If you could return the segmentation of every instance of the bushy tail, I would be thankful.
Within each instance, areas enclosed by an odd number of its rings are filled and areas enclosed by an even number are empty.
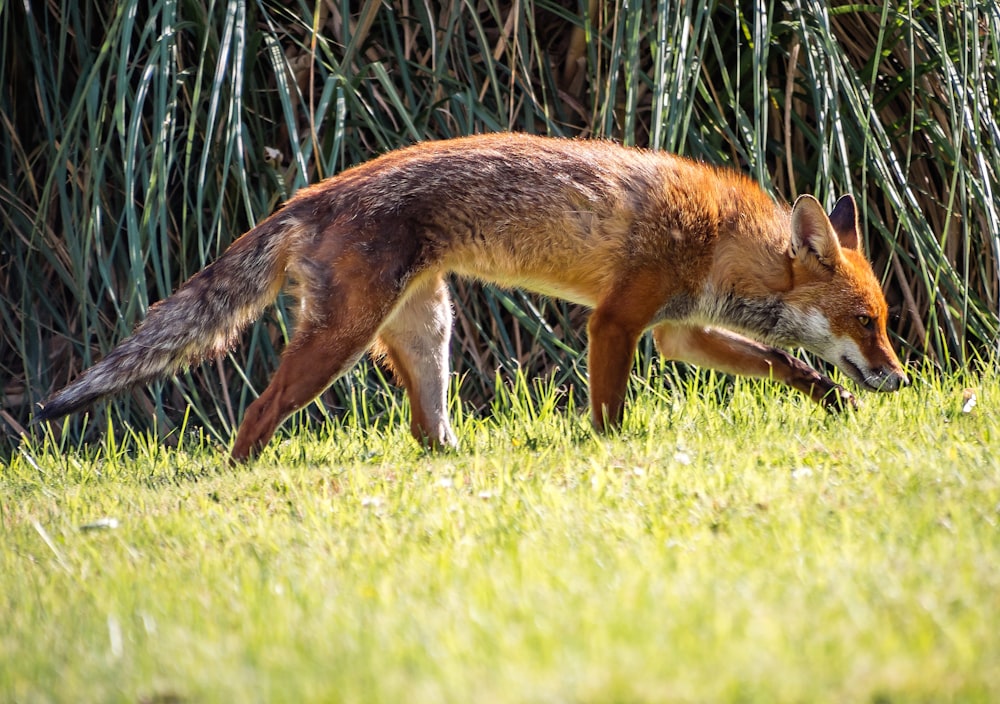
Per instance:
[[[80,377],[45,401],[34,418],[35,422],[57,418],[76,411],[101,398],[173,373],[187,365],[226,351],[243,328],[259,316],[276,297],[283,283],[287,247],[285,233],[289,226],[279,212],[240,238],[215,261],[196,274],[168,298],[151,307],[148,315],[132,336],[123,341],[98,363],[84,372]]]

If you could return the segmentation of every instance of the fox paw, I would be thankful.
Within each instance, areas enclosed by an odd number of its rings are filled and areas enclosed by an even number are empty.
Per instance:
[[[828,412],[837,413],[847,410],[857,410],[859,403],[857,399],[852,393],[840,386],[836,386],[823,397],[822,403]]]

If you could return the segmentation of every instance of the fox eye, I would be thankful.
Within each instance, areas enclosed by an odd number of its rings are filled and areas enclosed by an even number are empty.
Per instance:
[[[871,317],[866,315],[858,315],[857,319],[861,326],[867,329],[871,328],[873,322]]]

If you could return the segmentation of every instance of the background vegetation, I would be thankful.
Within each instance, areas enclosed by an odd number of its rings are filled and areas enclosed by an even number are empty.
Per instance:
[[[100,2],[0,0],[0,409],[6,434],[27,422],[32,406],[126,336],[148,309],[299,188],[380,153],[419,140],[504,129],[610,139],[681,153],[748,171],[784,200],[809,191],[830,203],[841,192],[854,192],[862,203],[867,246],[884,281],[895,317],[891,326],[906,354],[948,369],[993,349],[998,332],[1000,130],[998,126],[1000,11],[995,3],[893,2],[833,6],[817,2],[638,2],[454,0],[449,2],[177,0]],[[578,385],[583,311],[562,303],[454,282],[460,320],[453,344],[465,400],[482,408],[492,394],[497,368],[550,373],[555,385]],[[198,421],[223,438],[271,370],[290,323],[283,303],[227,358],[110,406],[112,418],[143,425],[154,417],[162,434],[176,427],[189,404]],[[366,366],[325,395],[328,409],[346,409],[362,385],[375,413],[389,392],[378,370]]]

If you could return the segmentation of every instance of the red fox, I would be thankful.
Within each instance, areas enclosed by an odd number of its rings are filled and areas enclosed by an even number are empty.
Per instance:
[[[620,425],[636,341],[649,328],[662,356],[738,374],[774,378],[833,410],[855,404],[853,394],[777,347],[801,347],[838,367],[863,389],[894,392],[909,381],[886,336],[887,303],[860,246],[856,201],[844,195],[828,216],[815,197],[801,196],[791,208],[774,202],[756,183],[737,173],[672,155],[611,144],[509,133],[423,143],[386,154],[303,190],[151,310],[134,334],[43,405],[35,420],[58,418],[102,397],[174,372],[187,364],[224,352],[290,281],[300,302],[297,328],[268,387],[248,408],[232,448],[233,460],[243,461],[258,453],[288,416],[312,401],[367,351],[385,360],[410,397],[412,435],[429,446],[456,446],[446,407],[452,310],[445,278],[450,273],[567,299],[590,307],[588,365],[592,421],[599,432]]]

